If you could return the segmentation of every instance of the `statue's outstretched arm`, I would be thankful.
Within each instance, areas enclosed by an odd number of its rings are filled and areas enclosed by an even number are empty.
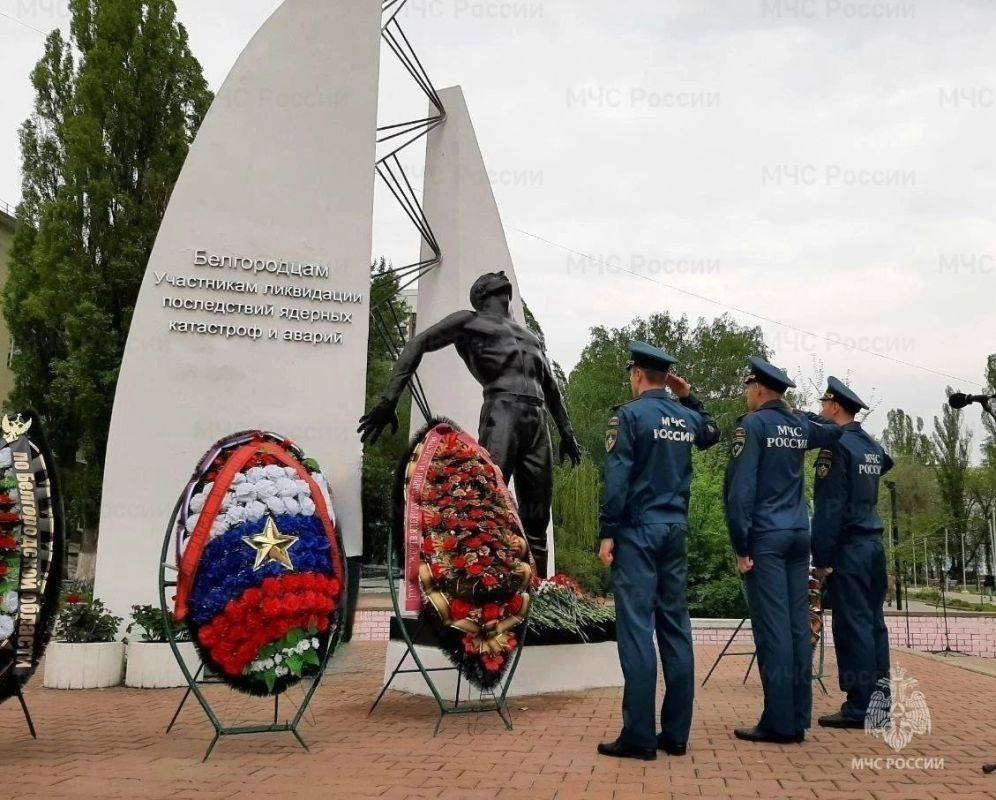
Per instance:
[[[375,442],[387,425],[391,425],[393,433],[397,431],[398,423],[395,411],[398,400],[417,369],[424,354],[438,350],[457,342],[466,324],[474,316],[472,311],[460,311],[450,315],[411,339],[400,354],[391,378],[373,409],[362,417],[358,429],[363,442]]]

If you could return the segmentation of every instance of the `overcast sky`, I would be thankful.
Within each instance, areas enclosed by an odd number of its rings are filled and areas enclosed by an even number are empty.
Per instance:
[[[402,20],[437,87],[462,83],[495,187],[523,294],[544,327],[552,355],[568,370],[575,364],[592,325],[623,325],[634,317],[664,310],[696,319],[728,312],[739,322],[761,325],[779,364],[806,380],[821,369],[844,378],[878,406],[868,425],[880,431],[888,408],[902,407],[929,419],[939,411],[946,385],[979,392],[987,353],[996,352],[996,3],[986,0],[625,0],[411,0]],[[16,130],[32,106],[28,72],[41,54],[44,30],[66,25],[66,3],[58,0],[0,0],[0,200],[17,202],[20,182]],[[212,87],[217,88],[247,41],[280,0],[177,0],[178,10]],[[382,120],[397,121],[424,110],[424,99],[405,81],[387,52],[383,60]],[[380,198],[374,249],[401,264],[417,254],[417,236]],[[422,158],[413,154],[402,159],[418,175]],[[977,429],[978,406],[968,415]]]

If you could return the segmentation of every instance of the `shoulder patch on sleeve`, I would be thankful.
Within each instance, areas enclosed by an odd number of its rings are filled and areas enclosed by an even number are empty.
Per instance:
[[[738,458],[742,453],[745,447],[747,439],[747,431],[745,427],[741,426],[734,431],[731,449],[731,456],[734,458]]]
[[[607,453],[610,453],[614,448],[618,439],[618,434],[620,421],[618,416],[614,416],[609,422],[608,428],[605,435],[605,448]]]
[[[826,478],[829,474],[831,470],[833,462],[833,452],[828,449],[822,449],[817,457],[816,466],[816,475],[820,478]]]

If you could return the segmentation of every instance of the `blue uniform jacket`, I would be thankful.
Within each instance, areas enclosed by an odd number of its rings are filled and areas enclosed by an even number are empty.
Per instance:
[[[727,523],[733,547],[738,556],[750,555],[750,539],[752,532],[783,530],[809,530],[809,520],[805,497],[804,463],[806,450],[831,447],[843,435],[843,429],[833,424],[821,424],[792,409],[781,400],[767,402],[759,409],[742,417],[734,436],[727,472],[724,496]]]
[[[834,567],[838,546],[847,535],[880,534],[885,528],[878,512],[879,479],[893,467],[893,461],[880,445],[856,422],[843,426],[844,434],[836,444],[821,451],[817,460],[814,490],[813,545],[814,565],[820,568]]]
[[[615,538],[621,529],[635,525],[686,522],[692,473],[692,446],[705,450],[718,442],[721,433],[714,420],[693,395],[678,402],[663,389],[647,391],[634,401],[617,408],[606,436],[607,456],[603,468],[604,486],[600,522],[600,538]]]

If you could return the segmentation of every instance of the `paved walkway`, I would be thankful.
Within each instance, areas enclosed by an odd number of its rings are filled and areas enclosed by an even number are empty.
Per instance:
[[[932,734],[915,739],[900,755],[905,759],[943,759],[943,768],[890,767],[885,759],[896,756],[883,742],[858,731],[815,730],[804,746],[756,746],[734,740],[731,727],[756,720],[761,694],[756,674],[742,687],[745,659],[727,659],[699,695],[689,756],[647,763],[619,761],[596,756],[595,745],[618,731],[620,691],[611,690],[519,700],[513,707],[516,729],[506,733],[495,716],[447,719],[439,736],[431,737],[434,715],[429,700],[392,694],[371,718],[365,714],[382,678],[384,643],[355,643],[342,649],[314,705],[317,724],[303,726],[312,751],[305,754],[287,734],[223,739],[206,765],[200,763],[211,730],[196,704],[188,707],[172,735],[162,731],[179,699],[181,690],[147,691],[125,689],[79,692],[44,690],[37,678],[27,695],[42,737],[37,743],[29,739],[15,702],[0,706],[0,800],[38,800],[54,798],[168,798],[172,800],[228,798],[443,798],[454,800],[577,798],[854,798],[910,800],[921,798],[996,798],[996,775],[981,775],[981,763],[996,760],[996,679],[952,664],[905,653],[894,653],[894,661],[919,680],[933,718]],[[219,687],[209,689],[228,721],[266,720],[267,706]],[[717,650],[697,648],[698,674],[704,675]],[[883,759],[878,768],[852,769],[852,757]],[[836,701],[817,692],[816,713],[833,711]]]

